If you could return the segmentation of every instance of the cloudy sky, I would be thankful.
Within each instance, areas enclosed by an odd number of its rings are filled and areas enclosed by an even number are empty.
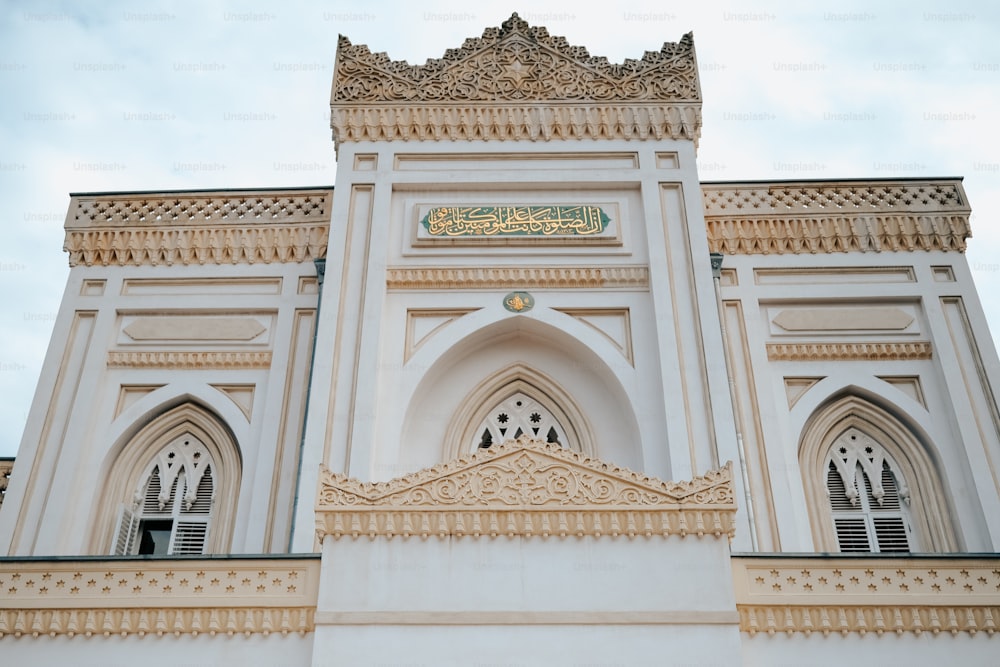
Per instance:
[[[501,3],[341,1],[213,2],[204,0],[75,2],[6,0],[0,4],[0,196],[4,238],[0,256],[0,456],[13,456],[18,446],[68,272],[62,228],[70,192],[329,185],[336,174],[328,120],[329,91],[338,33],[416,65],[518,12],[525,19],[613,61],[636,58],[693,29],[702,75],[704,123],[698,166],[702,180],[962,176],[973,207],[973,239],[967,254],[993,330],[1000,335],[1000,227],[994,221],[1000,206],[1000,10],[995,2],[859,2],[815,3],[764,1],[747,4],[645,0],[599,3],[535,0],[523,6]]]

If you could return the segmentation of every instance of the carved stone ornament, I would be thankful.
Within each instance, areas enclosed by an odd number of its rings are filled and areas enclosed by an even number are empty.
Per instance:
[[[261,190],[202,192],[123,193],[100,195],[73,195],[65,224],[64,250],[69,253],[69,266],[149,265],[260,264],[291,262],[298,263],[310,262],[325,255],[328,238],[332,193],[329,189],[304,189],[296,191]]]
[[[366,483],[321,468],[317,509],[317,536],[322,537],[452,537],[647,536],[689,535],[734,536],[736,510],[731,464],[686,482],[666,482],[589,458],[556,445],[523,436],[517,440],[386,482]]]
[[[785,254],[905,251],[964,251],[971,232],[969,222],[971,211],[960,180],[946,179],[924,181],[898,179],[875,181],[804,181],[796,183],[702,183],[703,203],[710,251],[728,254]]]
[[[685,35],[679,43],[665,43],[659,51],[646,52],[641,59],[615,64],[602,57],[591,57],[585,48],[569,45],[565,38],[550,36],[544,27],[531,27],[515,13],[498,28],[486,28],[481,38],[468,38],[461,48],[447,50],[443,57],[415,66],[402,61],[391,61],[385,53],[372,53],[365,45],[353,45],[347,37],[339,38],[331,102],[331,121],[335,142],[369,140],[611,138],[684,138],[698,140],[701,124],[701,96],[692,34]]]

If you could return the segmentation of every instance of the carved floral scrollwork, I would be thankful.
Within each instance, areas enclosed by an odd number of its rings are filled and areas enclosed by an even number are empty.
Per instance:
[[[487,28],[481,38],[467,39],[461,48],[448,50],[443,58],[428,60],[424,66],[412,66],[405,62],[391,61],[385,53],[372,53],[365,45],[353,45],[347,37],[340,36],[332,99],[333,104],[344,102],[563,101],[620,101],[631,100],[701,101],[692,34],[688,33],[677,43],[665,43],[659,51],[646,52],[641,59],[615,64],[602,57],[591,57],[585,48],[568,44],[565,38],[550,36],[544,27],[532,27],[514,13],[500,28]]]
[[[565,38],[550,36],[545,28],[530,26],[515,14],[498,28],[488,28],[480,38],[467,39],[461,48],[448,50],[443,57],[415,66],[389,59],[385,53],[374,53],[342,36],[339,41],[331,103],[331,122],[336,142],[395,140],[505,140],[686,138],[697,141],[701,125],[701,96],[692,35],[616,65],[601,57],[591,57],[584,47],[570,46]]]
[[[665,482],[589,458],[555,445],[524,437],[500,446],[386,482],[366,483],[324,469],[321,474],[317,511],[317,524],[320,535],[351,536],[435,535],[441,537],[456,535],[610,535],[696,534],[732,535],[735,510],[731,472],[728,466],[687,482]]]

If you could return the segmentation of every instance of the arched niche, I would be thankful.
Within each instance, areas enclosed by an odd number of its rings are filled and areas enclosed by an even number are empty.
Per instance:
[[[108,554],[116,530],[121,506],[130,499],[154,460],[163,448],[186,434],[193,436],[207,449],[214,463],[215,507],[219,509],[212,518],[213,524],[207,543],[207,553],[223,553],[228,551],[231,543],[242,472],[242,456],[236,439],[226,424],[214,413],[194,402],[188,401],[172,406],[165,406],[163,410],[134,429],[127,430],[109,453],[104,468],[107,472],[103,475],[97,512],[92,522],[93,528],[90,546],[91,554]]]
[[[540,319],[516,316],[486,323],[456,338],[429,363],[410,393],[401,426],[398,452],[384,452],[383,467],[393,466],[396,474],[454,458],[462,452],[485,412],[506,393],[523,389],[559,417],[582,452],[637,469],[643,469],[638,425],[629,395],[606,360],[579,337]],[[569,321],[573,318],[555,313]]]
[[[948,494],[940,474],[936,454],[926,435],[903,415],[895,414],[867,398],[853,393],[842,393],[821,404],[805,423],[799,442],[799,462],[814,541],[819,551],[837,551],[838,547],[826,484],[831,451],[838,439],[853,429],[875,440],[890,457],[909,490],[909,509],[915,541],[914,550],[932,552],[951,552],[959,550],[959,543],[954,527]]]

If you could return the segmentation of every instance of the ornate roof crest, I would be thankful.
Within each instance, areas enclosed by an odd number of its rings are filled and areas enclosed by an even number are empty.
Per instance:
[[[332,122],[336,141],[419,139],[656,138],[668,137],[696,139],[700,128],[701,96],[692,35],[620,64],[610,63],[605,57],[592,57],[584,47],[570,45],[565,38],[550,36],[544,27],[532,27],[514,13],[500,28],[487,28],[480,38],[468,38],[463,45],[419,66],[392,60],[384,53],[372,53],[365,45],[353,45],[346,36],[339,39],[331,102]],[[534,113],[540,101],[551,105],[540,114]]]
[[[690,534],[733,535],[736,510],[730,466],[684,482],[665,482],[596,460],[544,441],[523,438],[386,482],[366,483],[322,469],[317,508],[317,534],[338,537],[449,536],[619,536]]]

